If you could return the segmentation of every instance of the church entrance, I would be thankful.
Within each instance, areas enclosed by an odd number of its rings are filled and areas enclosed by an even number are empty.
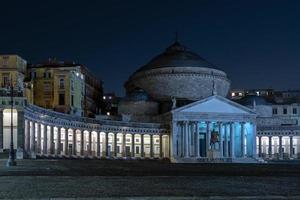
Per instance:
[[[202,132],[200,132],[200,143],[199,141],[200,145],[200,156],[202,157],[206,157],[206,133]]]

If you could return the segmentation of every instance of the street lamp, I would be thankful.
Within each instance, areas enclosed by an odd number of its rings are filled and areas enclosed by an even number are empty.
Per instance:
[[[10,91],[11,97],[10,95],[11,99],[11,140],[9,153],[9,157],[7,161],[6,166],[16,166],[17,164],[15,160],[14,146],[13,141],[13,102],[14,104],[13,97],[13,88],[12,77],[11,80],[11,88],[10,86],[11,92]]]

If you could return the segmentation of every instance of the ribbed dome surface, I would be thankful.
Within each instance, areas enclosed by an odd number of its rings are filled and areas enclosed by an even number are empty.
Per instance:
[[[215,66],[214,66],[204,59],[195,53],[192,52],[178,42],[175,42],[170,46],[161,54],[153,58],[150,62],[139,69],[138,72],[141,71],[159,68],[170,67],[198,67],[215,68]]]

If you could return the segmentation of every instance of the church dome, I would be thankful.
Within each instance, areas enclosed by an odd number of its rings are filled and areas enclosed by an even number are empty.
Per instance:
[[[225,72],[219,70],[213,65],[200,56],[190,50],[176,41],[162,53],[155,57],[131,75],[125,85],[127,93],[130,93],[137,88],[141,88],[153,99],[157,101],[169,101],[174,97],[177,99],[196,100],[203,99],[216,93],[221,96],[227,96],[230,85],[230,82]]]
[[[141,71],[153,69],[168,67],[214,67],[214,66],[204,59],[195,53],[191,51],[176,41],[175,43],[170,46],[161,54],[155,57],[147,64],[139,69],[138,71]]]

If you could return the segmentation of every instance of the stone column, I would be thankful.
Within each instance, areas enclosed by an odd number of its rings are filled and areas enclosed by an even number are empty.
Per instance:
[[[210,148],[210,142],[211,138],[210,129],[210,122],[206,122],[206,157],[208,157],[208,152]]]
[[[43,154],[47,155],[48,151],[48,150],[47,147],[48,149],[47,142],[48,141],[47,134],[47,125],[44,124],[43,127]]]
[[[84,138],[85,140],[84,136],[84,132],[82,129],[80,132],[81,137],[80,144],[80,155],[83,156],[84,156]]]
[[[228,137],[227,132],[228,134],[227,129],[227,125],[229,125],[225,123],[224,126],[224,157],[226,157],[227,159],[228,155]]]
[[[173,157],[177,157],[178,153],[179,144],[178,137],[179,131],[178,133],[177,125],[177,121],[174,121],[173,119],[172,124],[172,131],[171,135],[172,139],[172,144],[170,144],[171,149],[172,151],[172,155]]]
[[[117,157],[117,133],[114,133],[114,156]]]
[[[223,152],[224,152],[223,147],[223,143],[222,128],[222,123],[220,122],[218,122],[218,126],[219,136],[219,145],[220,157],[224,157]]]
[[[42,153],[41,150],[41,128],[42,128],[40,123],[37,123],[37,152],[38,154]]]
[[[100,146],[100,132],[97,132],[97,156],[100,157],[101,157]]]
[[[53,126],[50,126],[50,131],[49,138],[50,136],[49,140],[50,139],[49,143],[50,141],[49,145],[50,149],[50,154],[53,154],[54,152],[54,137]]]
[[[178,153],[179,157],[183,157],[184,155],[184,131],[183,122],[178,122],[178,128],[177,126],[178,130]]]
[[[64,142],[65,146],[64,150],[65,150],[64,154],[67,155],[69,154],[68,149],[68,130],[66,127],[65,132],[65,144]]]
[[[32,122],[31,133],[30,149],[31,152],[35,152],[35,122]]]
[[[89,144],[88,149],[88,156],[92,156],[92,132],[90,131],[88,131],[88,140]]]
[[[141,134],[141,157],[144,158],[144,134]]]
[[[105,135],[105,147],[106,157],[109,157],[110,155],[109,148],[109,144],[108,146],[109,141],[108,132],[106,132]]]
[[[123,157],[124,157],[128,156],[126,154],[126,133],[123,133],[122,137],[123,135],[122,140],[122,153]]]
[[[196,122],[196,126],[195,124],[196,128],[196,132],[195,139],[196,140],[195,145],[195,154],[196,158],[200,158],[201,157],[200,154],[200,148],[199,133],[199,122]]]
[[[258,136],[258,144],[259,142],[258,146],[259,144],[258,149],[258,153],[259,157],[262,157],[262,136]]]
[[[268,150],[269,158],[272,158],[272,136],[269,136],[269,149]]]
[[[153,136],[154,135],[150,134],[150,157],[153,158],[154,157],[153,146]]]
[[[188,131],[189,130],[188,138],[189,144],[189,156],[192,157],[194,152],[193,148],[192,148],[194,144],[193,143],[194,141],[193,140],[194,136],[193,138],[194,129],[193,131],[194,127],[194,123],[193,122],[189,122],[188,127],[189,127]]]
[[[26,145],[25,146],[26,152],[29,152],[30,150],[30,121],[28,120],[26,120]],[[1,126],[0,128],[1,130]]]
[[[243,121],[241,124],[241,157],[245,157],[245,126],[244,128],[245,123]]]
[[[257,157],[257,150],[256,137],[257,133],[256,135],[257,132],[256,123],[252,123],[253,131],[253,138],[254,138],[252,142],[252,155],[253,157]]]
[[[61,127],[57,127],[57,141],[56,154],[59,155],[61,154]]]
[[[159,152],[160,156],[159,154],[160,158],[163,158],[163,145],[162,144],[163,140],[162,135],[160,132],[159,139],[159,143],[160,141],[159,145],[160,153]]]
[[[18,113],[17,116],[17,144],[14,145],[18,148],[24,149],[24,136],[25,124],[24,115],[24,111],[20,110],[18,110],[17,113]],[[0,115],[0,122],[1,120],[1,113]]]
[[[3,111],[1,108],[0,113],[0,151],[3,151]],[[29,149],[30,148],[26,149],[29,150]]]
[[[185,151],[185,156],[183,157],[188,158],[189,156],[189,142],[188,135],[189,133],[188,122],[185,121],[184,124],[184,135],[185,139],[184,142],[185,140],[184,144],[185,148],[184,147]]]
[[[231,152],[230,156],[231,158],[235,158],[234,145],[234,123],[231,122],[230,125],[230,154]]]
[[[77,153],[76,150],[77,152],[76,148],[77,144],[76,137],[76,129],[73,130],[73,134],[72,143],[73,141],[72,155],[76,156]]]
[[[290,136],[290,150],[289,155],[290,153],[289,157],[292,158],[293,158],[293,136]]]
[[[135,135],[134,134],[130,134],[132,135],[131,146],[131,157],[135,157]]]
[[[283,159],[282,145],[282,136],[279,136],[279,158],[282,159]]]

